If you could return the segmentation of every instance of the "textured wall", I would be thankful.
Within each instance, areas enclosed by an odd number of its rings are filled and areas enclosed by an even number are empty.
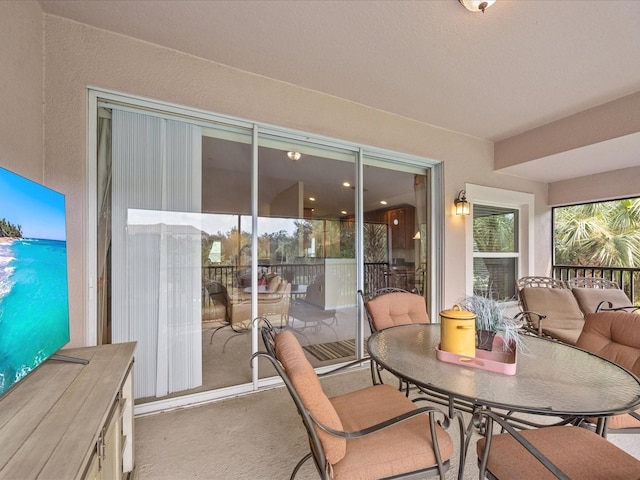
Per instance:
[[[45,166],[47,178],[69,197],[70,290],[78,294],[71,299],[72,345],[82,345],[84,341],[85,303],[85,215],[86,196],[96,194],[86,189],[86,168],[87,86],[95,86],[258,121],[417,155],[445,162],[445,243],[447,249],[445,267],[445,304],[451,304],[464,293],[464,227],[448,208],[465,181],[535,193],[545,198],[546,186],[512,177],[493,173],[493,147],[491,143],[415,122],[346,101],[254,75],[184,54],[52,16],[45,16],[45,87],[46,117]],[[548,258],[550,234],[540,241],[540,253]],[[543,213],[547,206],[539,205]]]
[[[0,165],[38,182],[43,182],[43,96],[43,19],[39,4],[34,1],[1,1],[0,7]]]

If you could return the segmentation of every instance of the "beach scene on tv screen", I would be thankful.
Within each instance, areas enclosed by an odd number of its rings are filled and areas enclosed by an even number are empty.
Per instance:
[[[65,199],[63,195],[0,167],[0,394],[4,393],[69,341],[69,326],[65,210]]]

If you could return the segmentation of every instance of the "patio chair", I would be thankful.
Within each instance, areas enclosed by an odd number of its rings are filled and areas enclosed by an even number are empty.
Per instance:
[[[627,369],[636,375],[640,377],[640,315],[622,311],[587,314],[583,330],[577,342],[576,346],[605,358]],[[609,419],[600,433],[606,435],[607,431],[614,433],[640,433],[640,409],[628,414],[614,416]],[[594,424],[595,419],[588,419]]]
[[[374,291],[366,296],[360,289],[358,292],[362,299],[369,324],[372,332],[393,326],[415,323],[431,323],[426,308],[426,302],[423,296],[408,291],[403,289],[388,287]]]
[[[638,307],[634,306],[624,291],[620,289],[617,283],[603,278],[593,277],[577,277],[567,282],[578,302],[580,308],[585,315],[599,311],[616,310],[635,311]]]
[[[372,332],[393,326],[416,323],[431,323],[426,308],[426,302],[423,296],[398,288],[386,287],[365,295],[360,289],[358,293],[362,299],[367,319]],[[371,360],[371,366],[372,380],[374,384],[383,383],[381,376],[381,367]],[[401,389],[405,388],[408,395],[408,385],[399,380]]]
[[[267,351],[254,354],[252,358],[260,357],[269,360],[284,382],[301,417],[309,438],[310,450],[296,465],[290,478],[294,479],[299,469],[309,458],[313,458],[321,480],[332,480],[404,478],[418,474],[445,478],[453,451],[453,444],[450,435],[444,430],[448,425],[448,419],[443,412],[433,407],[419,408],[399,391],[387,385],[376,385],[331,398],[326,397],[318,376],[305,356],[302,348],[291,331],[285,330],[278,333],[266,320],[262,320],[261,334]]]
[[[520,314],[526,321],[525,330],[540,336],[546,336],[569,344],[575,345],[584,324],[584,315],[570,289],[566,288],[564,282],[548,277],[523,277],[516,282],[517,291],[522,310]]]
[[[496,480],[529,479],[544,480],[548,479],[577,480],[637,480],[640,476],[640,461],[592,431],[576,426],[553,426],[521,431],[516,430],[504,419],[494,412],[483,410],[474,414],[474,420],[478,422],[485,421],[486,435],[477,442],[477,453],[481,478]],[[504,433],[494,434],[494,422],[498,423]]]

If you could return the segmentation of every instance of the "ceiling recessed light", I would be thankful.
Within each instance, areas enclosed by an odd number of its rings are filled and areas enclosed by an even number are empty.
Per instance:
[[[380,200],[380,204],[385,205],[387,205],[387,201],[382,200],[381,202]]]
[[[349,182],[343,182],[342,186],[343,184],[343,186],[348,188],[352,186],[351,185]]]
[[[346,210],[342,210],[341,213],[341,214],[346,215],[347,213],[347,211]]]
[[[288,151],[287,154],[288,158],[292,160],[292,161],[296,161],[300,159],[301,157],[301,153],[293,151]]]
[[[315,200],[315,197],[309,197],[309,201],[314,202],[315,202],[316,198]]]

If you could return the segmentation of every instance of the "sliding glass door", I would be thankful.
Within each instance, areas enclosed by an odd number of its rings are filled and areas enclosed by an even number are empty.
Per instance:
[[[264,126],[189,112],[162,112],[157,108],[141,108],[108,98],[99,102],[97,173],[97,254],[99,343],[138,341],[134,378],[137,404],[185,404],[252,390],[269,381],[274,372],[265,362],[250,366],[250,354],[263,348],[255,327],[266,321],[295,333],[313,366],[320,367],[357,358],[369,332],[358,302],[357,289],[367,292],[386,286],[405,288],[430,298],[430,240],[432,232],[428,200],[432,194],[429,162]]]
[[[296,334],[313,365],[318,366],[355,359],[355,343],[358,320],[356,286],[355,199],[356,153],[348,150],[289,139],[262,133],[259,137],[258,162],[258,262],[260,277],[276,276],[287,286],[281,287],[289,298],[281,317],[282,321],[273,318],[277,325],[289,328]],[[273,300],[259,293],[258,310],[261,315]],[[262,375],[272,375],[271,369],[263,369]]]
[[[427,254],[430,250],[431,236],[428,219],[429,213],[427,208],[430,191],[429,182],[429,171],[421,166],[395,164],[378,157],[366,156],[364,160],[363,175],[363,209],[364,229],[363,244],[365,273],[364,288],[366,294],[381,288],[390,287],[405,289],[425,296],[428,305],[431,305],[430,290],[430,267]]]

